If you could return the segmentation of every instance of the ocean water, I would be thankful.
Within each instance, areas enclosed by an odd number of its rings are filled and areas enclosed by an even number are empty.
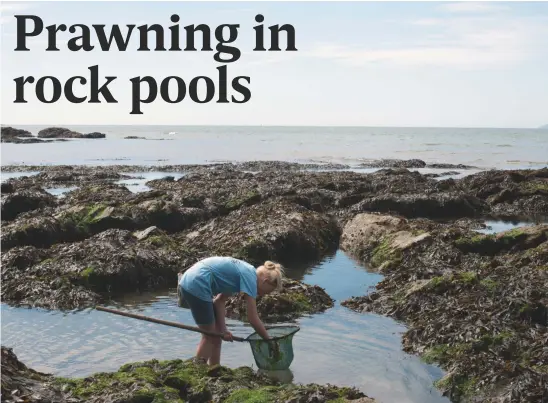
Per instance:
[[[1,147],[2,165],[20,164],[35,165],[45,164],[90,165],[133,164],[141,165],[184,164],[197,164],[228,161],[275,160],[324,163],[331,162],[355,165],[368,160],[386,158],[404,159],[417,158],[429,163],[446,163],[472,165],[483,169],[496,168],[530,168],[548,166],[548,130],[532,129],[381,128],[357,127],[272,127],[204,126],[98,126],[69,126],[70,129],[85,133],[98,131],[106,134],[106,139],[80,139],[42,144],[19,144],[3,143]],[[35,135],[46,126],[17,125],[16,127],[27,130]],[[128,136],[146,137],[146,140],[123,139]]]
[[[389,318],[370,313],[358,313],[341,306],[341,301],[352,296],[364,295],[382,279],[381,275],[369,271],[339,251],[310,267],[288,268],[287,272],[290,277],[323,287],[335,301],[335,306],[324,312],[300,318],[296,322],[300,329],[293,338],[294,360],[289,370],[270,374],[283,382],[332,384],[343,386],[354,386],[381,403],[449,403],[432,384],[445,373],[437,367],[423,363],[418,357],[404,353],[401,348],[401,334],[406,330],[405,326]],[[2,344],[13,348],[20,360],[38,370],[62,376],[84,377],[95,372],[116,370],[125,363],[150,359],[191,358],[194,354],[201,335],[197,333],[93,310],[66,313],[52,312],[41,309],[14,308],[2,304]],[[175,288],[161,292],[125,296],[116,308],[152,317],[194,325],[189,309],[178,308]],[[221,363],[230,367],[246,365],[256,368],[249,344],[234,342],[223,344]],[[226,320],[233,335],[245,337],[254,332],[250,326],[237,320]]]
[[[406,159],[417,158],[429,163],[465,164],[484,169],[540,168],[548,166],[548,130],[504,129],[348,128],[308,127],[219,127],[157,126],[72,126],[68,128],[85,133],[99,131],[107,135],[107,139],[81,139],[43,144],[1,144],[1,166],[14,164],[37,165],[139,165],[194,164],[258,160],[276,160],[313,163],[341,163],[349,165],[357,172],[375,172],[375,168],[360,168],[359,163],[383,158]],[[291,277],[324,287],[336,301],[334,307],[322,313],[301,318],[297,322],[301,328],[294,338],[295,359],[289,371],[275,375],[287,381],[355,386],[380,402],[448,403],[433,386],[433,382],[443,376],[443,371],[401,351],[401,335],[407,328],[390,318],[368,313],[356,313],[339,305],[343,299],[364,294],[382,278],[339,251],[314,266],[288,271]],[[1,304],[2,344],[11,347],[23,362],[38,370],[62,376],[85,376],[98,371],[113,371],[128,362],[150,359],[188,358],[193,356],[200,336],[194,333],[91,310],[67,313],[52,312],[41,309],[16,308]],[[190,311],[177,307],[175,289],[126,297],[121,302],[128,311],[189,324],[193,323]],[[222,363],[231,367],[254,364],[250,347],[241,343],[224,343]],[[185,173],[141,172],[137,167],[131,178],[119,182],[134,192],[146,191],[146,181],[169,176],[181,177]],[[524,222],[487,221],[490,227],[479,232],[491,233],[531,224]],[[423,173],[458,172],[445,177],[462,177],[478,170],[440,169],[425,168],[416,170]],[[228,320],[229,327],[235,335],[246,336],[253,331],[243,322]],[[2,173],[1,180],[39,173],[33,172]],[[73,188],[47,188],[48,192],[60,197]],[[46,126],[19,126],[35,134]],[[148,140],[128,140],[125,136],[141,136]]]

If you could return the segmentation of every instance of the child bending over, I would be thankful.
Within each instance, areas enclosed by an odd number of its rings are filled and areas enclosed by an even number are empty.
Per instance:
[[[188,303],[193,317],[198,327],[204,330],[222,333],[224,341],[232,341],[232,334],[227,329],[225,322],[225,304],[228,297],[235,293],[244,292],[247,304],[247,316],[251,325],[260,336],[266,340],[271,339],[258,315],[256,305],[256,297],[268,294],[282,288],[283,268],[278,264],[268,261],[256,269],[250,264],[244,261],[230,257],[222,257],[217,256],[203,259],[178,276],[178,288],[179,307],[184,299]],[[221,344],[222,340],[218,337],[203,334],[197,349],[197,357],[207,361],[209,365],[215,365],[220,363]]]

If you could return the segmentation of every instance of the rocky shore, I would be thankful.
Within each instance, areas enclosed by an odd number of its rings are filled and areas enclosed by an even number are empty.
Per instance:
[[[79,133],[66,128],[54,127],[47,128],[39,131],[36,137],[34,136],[28,131],[7,126],[2,126],[0,134],[1,142],[6,143],[26,144],[47,143],[54,141],[67,141],[67,139],[73,139],[77,138],[84,139],[99,139],[107,137],[104,133],[95,132],[89,133]]]
[[[113,402],[135,403],[186,402],[231,402],[235,403],[254,402],[285,402],[298,403],[302,402],[335,403],[351,402],[356,403],[374,403],[374,400],[354,388],[343,388],[329,385],[325,386],[314,384],[299,385],[295,384],[281,384],[263,375],[258,374],[249,367],[231,369],[221,366],[209,367],[194,360],[149,361],[125,364],[116,372],[94,374],[85,378],[71,379],[57,377],[35,371],[19,361],[11,349],[2,346],[2,402],[31,402],[78,403],[82,402],[105,403]]]
[[[146,171],[134,166],[108,166],[108,167],[6,167],[4,171],[39,171],[37,175],[14,178],[2,183],[2,301],[11,304],[51,309],[80,309],[115,300],[119,294],[174,286],[178,274],[199,259],[217,253],[245,259],[256,266],[267,260],[280,261],[289,274],[293,266],[318,261],[339,247],[385,277],[373,293],[345,301],[343,305],[360,312],[371,311],[403,320],[409,326],[403,348],[449,370],[448,375],[437,384],[453,401],[466,401],[471,396],[494,402],[505,396],[512,402],[537,402],[547,398],[548,227],[542,224],[520,228],[499,235],[482,235],[475,230],[485,227],[484,219],[548,217],[548,169],[476,172],[461,179],[440,179],[403,168],[382,168],[372,173],[349,172],[344,166],[301,165],[279,162],[152,167],[145,169],[186,174],[176,181],[172,176],[145,183],[151,190],[134,193],[116,182],[129,177],[124,173]],[[308,314],[323,312],[333,306],[333,299],[320,287],[286,279],[283,291],[257,301],[260,314],[267,322],[294,320]],[[154,375],[140,386],[155,393],[175,393],[161,374],[187,370],[184,362],[135,364],[128,388],[134,391],[134,376],[151,370]],[[105,378],[91,378],[88,381],[69,381],[59,390],[97,391],[94,379],[103,386]],[[227,316],[245,321],[245,310],[238,296],[228,302]],[[337,398],[313,391],[291,401],[326,401]],[[77,188],[58,198],[43,190],[70,186]],[[233,392],[218,392],[218,379],[207,384],[211,394],[225,398]],[[265,390],[267,396],[279,398],[278,389]],[[404,164],[410,167],[421,165],[418,159]]]
[[[514,229],[494,235],[485,235],[449,224],[439,224],[425,219],[409,220],[399,217],[375,214],[360,214],[347,223],[341,238],[341,248],[371,267],[381,271],[386,276],[372,294],[343,301],[341,304],[359,312],[375,312],[402,320],[410,327],[403,339],[404,351],[420,354],[426,362],[439,364],[449,372],[436,385],[455,401],[468,401],[497,402],[501,401],[540,402],[548,398],[548,224]]]

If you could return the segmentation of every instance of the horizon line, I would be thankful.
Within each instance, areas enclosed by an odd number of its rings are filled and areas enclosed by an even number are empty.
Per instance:
[[[413,129],[490,129],[523,130],[548,129],[547,125],[543,125],[532,127],[508,127],[486,126],[397,126],[369,125],[309,125],[305,124],[297,125],[275,125],[269,124],[267,125],[255,124],[181,124],[177,123],[173,124],[136,124],[126,123],[112,124],[108,123],[106,124],[84,123],[72,124],[58,123],[54,124],[48,123],[19,123],[13,124],[9,123],[1,123],[1,127],[32,126],[58,127],[85,126],[161,126],[168,127],[172,126],[193,127],[256,127],[289,128],[293,127],[310,128],[387,128],[398,129],[402,128]]]

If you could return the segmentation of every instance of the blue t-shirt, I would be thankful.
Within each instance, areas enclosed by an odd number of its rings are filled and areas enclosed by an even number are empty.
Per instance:
[[[204,259],[198,262],[185,271],[179,283],[180,286],[196,297],[205,301],[211,301],[214,296],[221,293],[228,294],[243,292],[254,298],[257,296],[257,276],[255,267],[244,261],[230,257],[222,257],[216,256]]]

